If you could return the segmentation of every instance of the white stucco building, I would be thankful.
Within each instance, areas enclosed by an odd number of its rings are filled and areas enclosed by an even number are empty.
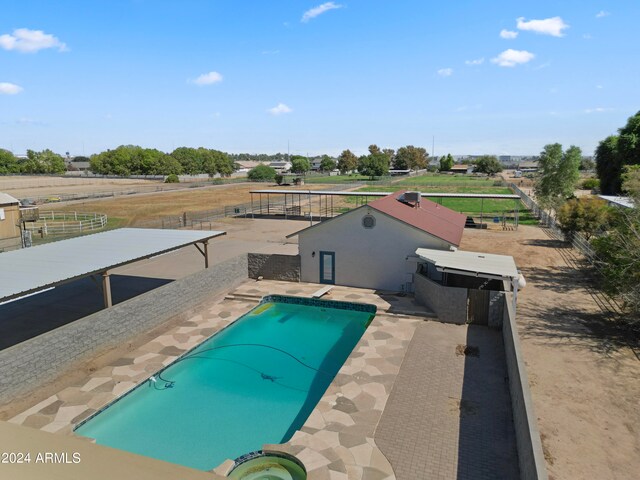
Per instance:
[[[462,237],[466,216],[425,199],[421,199],[418,193],[397,192],[353,210],[295,233],[299,238],[299,252],[301,259],[301,281],[308,282],[342,285],[393,291],[413,291],[413,277],[418,259],[415,253],[417,248],[448,250],[459,245]]]

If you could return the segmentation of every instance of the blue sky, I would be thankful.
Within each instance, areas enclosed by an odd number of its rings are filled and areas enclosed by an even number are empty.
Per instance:
[[[640,3],[634,0],[508,1],[340,0],[333,2],[297,0],[147,0],[39,1],[4,2],[0,19],[0,146],[22,154],[28,148],[87,155],[128,143],[169,151],[178,146],[203,146],[231,152],[285,152],[289,140],[292,154],[338,153],[346,148],[362,154],[370,143],[393,148],[409,144],[424,146],[429,152],[435,136],[435,154],[454,153],[537,154],[546,143],[576,144],[590,155],[599,141],[623,125],[640,107],[640,63],[637,37]]]

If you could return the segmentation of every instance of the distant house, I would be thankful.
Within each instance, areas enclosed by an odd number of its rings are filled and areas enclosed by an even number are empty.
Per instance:
[[[313,171],[318,171],[320,170],[320,166],[322,161],[322,157],[317,157],[310,160],[310,169]]]
[[[533,172],[537,172],[539,167],[537,162],[527,161],[523,162],[521,162],[518,167],[518,170],[524,173]]]
[[[473,167],[472,165],[460,164],[456,164],[458,165],[453,165],[449,170],[450,172],[457,173],[467,174],[473,172]]]
[[[20,224],[20,201],[10,195],[0,192],[0,252],[7,250],[11,250],[21,248],[22,242]]]
[[[412,291],[418,259],[415,254],[417,248],[448,250],[460,244],[466,220],[466,216],[421,197],[419,192],[408,192],[400,191],[290,235],[299,237],[299,253],[301,260],[301,281],[359,287],[393,291]]]
[[[65,162],[67,170],[68,171],[90,172],[91,168],[90,162],[86,161],[67,161]]]
[[[259,165],[263,165],[263,162],[253,161],[237,161],[239,162],[235,162],[237,167],[238,167],[236,171],[239,172],[247,172],[252,169]]]
[[[292,167],[292,163],[288,161],[274,161],[269,164],[269,166],[275,169],[277,173],[282,173],[290,171],[291,167]]]

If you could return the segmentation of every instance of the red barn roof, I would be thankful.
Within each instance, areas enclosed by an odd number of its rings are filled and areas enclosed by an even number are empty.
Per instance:
[[[456,246],[460,245],[466,221],[466,216],[422,197],[418,206],[398,200],[406,191],[400,191],[369,203],[368,206],[432,235],[448,242]]]

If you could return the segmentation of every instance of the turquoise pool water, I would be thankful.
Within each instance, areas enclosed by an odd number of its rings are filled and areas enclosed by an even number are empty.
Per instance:
[[[264,298],[263,303],[197,347],[77,428],[76,434],[93,438],[100,444],[203,470],[214,468],[227,458],[233,459],[249,452],[261,449],[264,443],[284,443],[301,427],[364,332],[376,312],[374,306],[310,300],[301,305],[298,298],[272,296]]]

